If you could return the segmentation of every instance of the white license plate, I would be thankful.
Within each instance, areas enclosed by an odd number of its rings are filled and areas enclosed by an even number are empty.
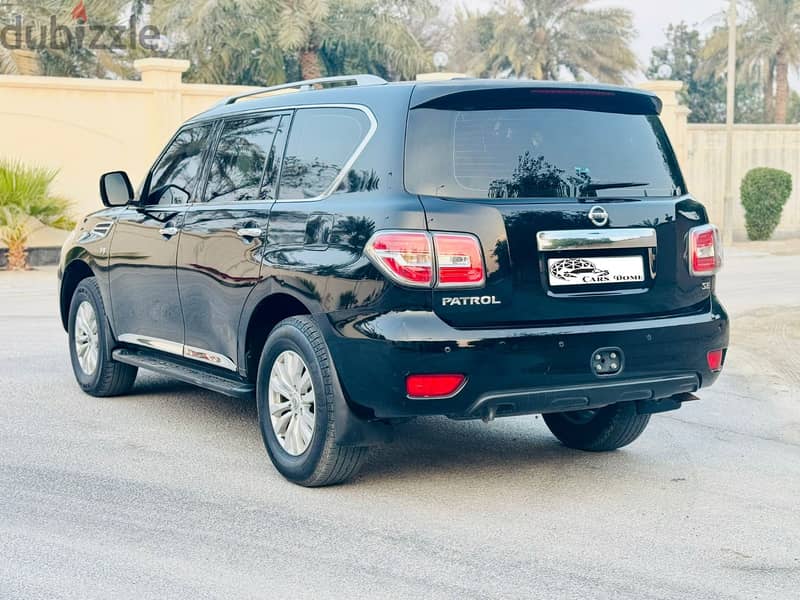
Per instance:
[[[564,258],[548,259],[548,269],[550,286],[568,286],[610,284],[620,284],[644,282],[644,268],[642,256],[624,256],[622,257]]]

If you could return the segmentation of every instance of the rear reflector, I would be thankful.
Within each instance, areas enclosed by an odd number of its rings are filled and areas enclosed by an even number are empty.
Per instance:
[[[723,349],[717,349],[707,352],[707,358],[708,366],[711,371],[717,371],[721,370],[723,359],[724,352]]]
[[[376,265],[387,275],[392,279],[404,285],[419,287],[431,287],[433,282],[433,256],[430,237],[426,232],[380,232],[374,235],[367,245],[366,251]]]
[[[444,398],[454,395],[459,389],[465,381],[465,376],[460,374],[419,374],[417,375],[409,375],[406,379],[406,388],[408,397],[421,399],[426,398]]]
[[[437,287],[479,287],[483,285],[485,280],[482,252],[479,241],[474,236],[465,234],[433,233],[438,270],[438,278]]]
[[[718,229],[713,225],[704,225],[693,228],[689,231],[688,248],[689,270],[694,277],[710,276],[716,273],[722,265],[722,247]]]

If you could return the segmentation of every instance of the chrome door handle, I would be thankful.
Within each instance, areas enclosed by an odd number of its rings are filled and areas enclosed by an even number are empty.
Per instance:
[[[261,228],[253,227],[239,228],[236,233],[239,237],[246,238],[260,238],[264,232]]]
[[[159,232],[162,236],[171,237],[177,235],[179,231],[178,227],[171,226],[160,228]]]

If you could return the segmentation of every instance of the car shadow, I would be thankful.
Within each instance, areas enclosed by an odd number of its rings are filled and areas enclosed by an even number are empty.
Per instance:
[[[501,479],[507,481],[522,477],[528,479],[534,473],[540,478],[548,473],[561,477],[571,471],[575,474],[632,466],[641,461],[635,453],[624,450],[610,453],[587,453],[566,448],[550,434],[540,416],[503,417],[487,424],[479,420],[457,421],[442,417],[422,417],[394,426],[394,442],[370,448],[367,461],[353,483],[359,486],[383,485],[421,479],[430,484],[441,478],[442,485],[455,479],[474,483],[476,478],[483,484]],[[144,403],[152,402],[161,410],[188,422],[188,429],[197,428],[201,430],[207,423],[225,427],[226,435],[238,436],[227,444],[244,452],[263,451],[258,423],[255,401],[233,398],[156,375],[147,374],[139,377],[129,400]],[[254,457],[247,455],[242,457],[249,462]],[[268,464],[269,459],[264,452],[263,459]]]

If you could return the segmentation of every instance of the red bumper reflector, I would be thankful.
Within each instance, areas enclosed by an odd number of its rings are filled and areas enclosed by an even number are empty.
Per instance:
[[[406,379],[406,387],[408,398],[439,398],[453,395],[461,387],[465,380],[465,376],[460,374],[422,374],[418,375],[409,375]]]
[[[723,359],[723,349],[718,349],[707,352],[707,358],[708,366],[711,371],[717,371],[721,370]]]

